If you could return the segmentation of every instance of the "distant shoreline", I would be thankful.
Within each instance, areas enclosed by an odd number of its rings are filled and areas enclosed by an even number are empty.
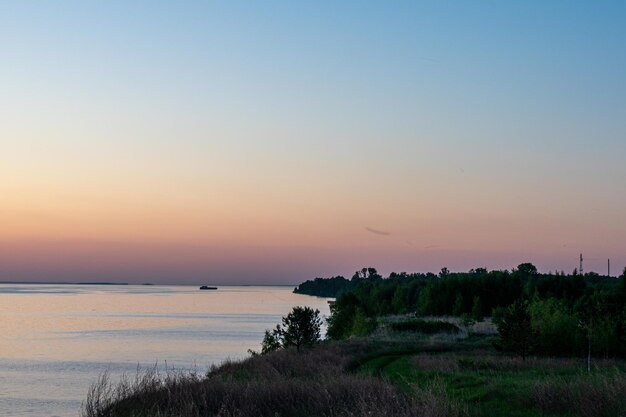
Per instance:
[[[0,285],[6,284],[17,285],[96,285],[119,286],[127,286],[131,285],[142,286],[189,286],[194,287],[202,284],[191,284],[187,283],[183,284],[171,283],[127,283],[105,282],[52,282],[30,281],[0,281]],[[231,287],[297,287],[297,284],[228,284],[220,286]]]
[[[33,281],[29,282],[7,281],[0,281],[0,284],[12,284],[35,285],[111,285],[113,286],[118,285],[122,286],[127,285],[136,285],[134,284],[125,283],[105,282],[41,282]],[[136,284],[139,285],[147,285],[145,284]]]

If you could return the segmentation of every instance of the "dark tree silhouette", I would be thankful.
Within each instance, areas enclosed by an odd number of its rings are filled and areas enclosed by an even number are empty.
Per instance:
[[[483,308],[482,304],[481,299],[479,296],[475,296],[473,300],[472,313],[472,318],[476,321],[481,323],[484,319]]]
[[[360,270],[357,270],[353,276],[352,275],[352,280],[361,280],[377,278],[382,278],[382,277],[375,268],[371,267],[364,267]]]
[[[531,263],[523,263],[519,265],[518,264],[517,271],[520,273],[527,276],[537,275],[538,271],[536,267]]]
[[[289,347],[294,346],[298,350],[304,346],[311,346],[321,340],[321,327],[322,321],[319,316],[320,312],[309,307],[294,307],[291,313],[282,319],[282,323],[283,327],[281,333],[283,347]]]
[[[294,293],[312,295],[320,297],[337,297],[342,294],[353,289],[356,285],[356,283],[347,279],[342,276],[336,276],[329,278],[316,278],[313,280],[307,280],[294,289]]]
[[[262,354],[272,352],[281,348],[295,347],[299,351],[301,347],[309,347],[321,340],[321,327],[322,321],[319,310],[314,310],[309,307],[298,307],[293,308],[287,316],[282,318],[282,324],[277,326],[273,331],[266,330],[262,343]]]
[[[464,301],[463,297],[461,293],[457,293],[455,300],[454,306],[453,307],[452,314],[456,316],[460,316],[464,311]]]
[[[528,307],[527,301],[518,300],[506,309],[501,319],[496,323],[500,338],[498,347],[503,350],[513,352],[520,355],[524,361],[534,345],[535,335],[531,325],[531,318]]]
[[[585,333],[587,341],[587,371],[591,371],[592,342],[603,314],[602,307],[602,299],[596,294],[591,295],[586,295],[577,301],[575,308],[579,321],[579,326]]]
[[[261,353],[266,354],[277,350],[282,347],[281,336],[281,328],[277,325],[275,329],[271,331],[266,330],[262,343],[262,348]]]

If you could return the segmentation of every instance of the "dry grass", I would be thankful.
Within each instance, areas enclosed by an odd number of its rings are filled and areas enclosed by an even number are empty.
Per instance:
[[[318,416],[338,417],[367,416],[410,417],[452,417],[464,414],[434,389],[416,390],[412,396],[401,395],[393,385],[379,378],[349,373],[346,369],[354,356],[364,352],[364,346],[355,343],[322,346],[298,353],[292,350],[280,351],[269,355],[257,356],[238,362],[227,362],[213,369],[205,376],[170,372],[163,375],[153,370],[140,374],[131,381],[127,379],[113,385],[106,374],[93,386],[83,407],[83,417],[137,417],[141,416],[184,417],[217,416],[222,417],[256,416],[263,417],[295,417]]]
[[[543,412],[569,414],[569,413],[584,417],[610,417],[626,415],[626,376],[621,373],[614,376],[593,377],[585,376],[578,377],[574,380],[555,380],[539,382],[534,385],[532,395],[532,405],[539,408]]]
[[[471,353],[467,352],[461,355],[450,353],[443,355],[435,355],[426,353],[415,355],[410,358],[409,363],[421,370],[425,371],[446,372],[453,372],[461,370],[488,371],[504,372],[509,371],[518,371],[536,369],[582,369],[586,366],[584,360],[577,358],[560,358],[532,357],[525,360],[519,357],[496,355],[483,351],[476,351]],[[618,362],[614,360],[594,360],[594,369],[608,369],[616,367]]]
[[[483,321],[479,322],[475,322],[470,326],[466,328],[464,327],[460,318],[455,316],[422,316],[421,319],[429,321],[442,321],[451,323],[455,325],[465,331],[465,336],[467,336],[467,333],[472,333],[484,335],[494,335],[498,334],[497,329],[495,325],[490,317],[485,317]]]

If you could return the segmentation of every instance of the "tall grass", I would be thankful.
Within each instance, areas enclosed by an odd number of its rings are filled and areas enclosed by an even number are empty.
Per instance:
[[[140,374],[132,380],[126,379],[114,385],[106,373],[92,386],[82,411],[82,417],[138,417],[142,416],[177,417],[193,417],[208,416],[231,417],[255,416],[264,417],[304,417],[308,416],[347,417],[359,416],[428,417],[460,416],[462,412],[434,390],[417,390],[411,396],[401,395],[395,387],[383,379],[346,372],[346,368],[360,347],[354,344],[322,346],[298,353],[293,350],[279,351],[269,355],[257,356],[238,362],[227,362],[210,370],[206,376],[169,372],[161,375],[154,369]]]
[[[478,350],[473,352],[463,352],[459,355],[449,351],[444,355],[435,355],[426,353],[416,354],[410,358],[409,363],[424,371],[453,372],[464,370],[477,371],[491,371],[500,372],[530,370],[584,369],[586,365],[584,360],[575,358],[560,358],[532,357],[525,360],[521,358],[498,354],[494,354],[487,351]],[[594,364],[594,369],[608,369],[615,368],[619,362],[615,360],[609,359],[605,360],[597,360]]]
[[[626,416],[626,377],[622,372],[611,375],[596,376],[582,375],[572,380],[559,379],[539,382],[534,385],[532,393],[532,404],[543,412],[573,415],[584,417],[605,417]]]
[[[241,361],[228,361],[213,367],[205,374],[169,371],[161,373],[155,368],[114,383],[106,373],[92,386],[82,409],[82,417],[314,417],[344,417],[371,416],[394,417],[458,417],[471,415],[500,415],[513,411],[519,413],[590,417],[626,417],[626,365],[620,360],[597,360],[593,373],[582,372],[584,361],[574,358],[529,358],[525,360],[495,352],[490,343],[492,337],[456,339],[457,335],[445,334],[426,335],[418,332],[404,331],[395,332],[387,325],[384,333],[347,341],[321,345],[308,350],[282,350],[266,355],[257,355]]]

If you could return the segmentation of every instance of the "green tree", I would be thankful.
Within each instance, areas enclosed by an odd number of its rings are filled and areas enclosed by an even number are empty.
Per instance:
[[[327,320],[327,325],[326,338],[333,340],[339,340],[349,336],[353,328],[353,324],[357,309],[360,309],[360,301],[356,294],[350,292],[339,297],[330,307],[330,316]]]
[[[505,351],[513,352],[520,355],[524,361],[530,352],[535,342],[535,334],[531,324],[531,318],[527,301],[518,300],[506,309],[502,318],[498,322],[497,327],[500,338],[498,347]]]
[[[319,310],[314,310],[309,307],[294,307],[290,313],[282,319],[282,328],[280,331],[280,335],[283,347],[295,347],[298,351],[302,347],[309,347],[321,340],[321,326],[322,322]]]
[[[403,314],[407,312],[408,308],[408,291],[406,287],[397,286],[394,293],[392,301],[393,312],[397,314]]]
[[[453,315],[458,316],[459,316],[464,313],[464,302],[462,294],[458,293],[457,293],[455,301],[452,312]]]
[[[484,319],[483,310],[483,307],[480,296],[475,296],[473,300],[472,313],[472,318],[476,321],[481,323]]]
[[[608,358],[613,348],[619,346],[620,342],[620,336],[617,330],[620,323],[617,322],[614,317],[604,315],[596,322],[593,338],[593,342],[596,347],[596,351],[602,354],[603,358]]]
[[[360,270],[357,270],[353,276],[352,275],[352,280],[364,280],[369,279],[382,278],[382,277],[378,272],[376,268],[370,267],[364,267]]]
[[[536,267],[531,263],[523,263],[519,265],[518,264],[517,271],[520,273],[526,276],[528,276],[537,275],[538,271]]]
[[[264,337],[262,341],[262,346],[261,353],[266,354],[277,350],[282,347],[281,336],[281,329],[277,324],[276,329],[270,331],[266,329]]]
[[[491,313],[492,321],[496,326],[496,327],[503,321],[506,311],[506,307],[500,306],[493,308]]]
[[[596,337],[597,328],[602,318],[602,301],[600,296],[596,293],[590,295],[586,295],[577,301],[575,308],[579,322],[579,326],[585,333],[587,341],[587,369],[589,373],[591,370],[591,359],[593,342]]]
[[[422,315],[426,315],[431,313],[433,309],[433,298],[431,292],[431,288],[427,286],[419,292],[417,304],[417,312]]]
[[[322,321],[319,310],[314,310],[309,307],[293,307],[292,311],[285,317],[282,318],[282,324],[278,325],[273,331],[266,330],[262,343],[262,354],[270,353],[281,348],[295,347],[299,351],[301,347],[309,347],[317,343],[321,340],[321,327]]]
[[[372,332],[377,327],[377,323],[375,318],[367,318],[361,309],[357,309],[354,316],[351,334],[357,336],[364,336]]]
[[[535,297],[529,306],[531,318],[532,326],[537,338],[536,351],[542,354],[555,355],[571,355],[580,351],[583,347],[584,338],[582,333],[578,326],[577,317],[570,312],[565,302],[554,298],[542,299]]]

